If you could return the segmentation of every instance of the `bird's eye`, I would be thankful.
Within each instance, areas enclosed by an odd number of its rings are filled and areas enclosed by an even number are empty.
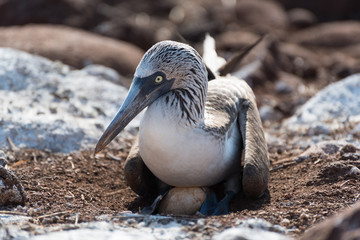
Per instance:
[[[161,83],[163,79],[163,77],[159,75],[159,77],[158,75],[155,79],[155,83]]]

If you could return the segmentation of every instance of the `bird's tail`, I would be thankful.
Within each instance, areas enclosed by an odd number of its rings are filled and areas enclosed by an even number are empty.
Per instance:
[[[250,51],[262,41],[265,35],[261,36],[257,41],[251,44],[237,53],[227,61],[223,58],[217,55],[215,47],[215,39],[208,34],[207,33],[203,45],[203,58],[206,65],[209,70],[216,76],[224,76],[234,71],[236,66],[243,60],[245,56],[247,56]]]
[[[208,34],[207,33],[203,44],[203,59],[206,65],[211,71],[217,75],[218,75],[219,71],[219,70],[222,66],[226,65],[226,60],[218,55],[215,48],[215,39]]]

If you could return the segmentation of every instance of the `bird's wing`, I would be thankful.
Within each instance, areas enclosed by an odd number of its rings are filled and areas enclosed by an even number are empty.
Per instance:
[[[209,82],[209,86],[206,104],[205,125],[206,130],[210,133],[219,135],[217,137],[225,136],[234,122],[236,120],[240,130],[242,142],[238,146],[244,149],[242,162],[243,168],[242,184],[244,193],[250,197],[257,197],[263,193],[267,188],[269,176],[269,161],[267,148],[262,125],[258,110],[256,105],[254,93],[245,81],[229,76],[225,77],[221,77],[213,81]]]
[[[238,105],[238,101],[240,94],[237,93],[237,89],[230,83],[234,82],[225,78],[217,78],[214,80],[209,82],[207,95],[206,99],[205,110],[205,120],[203,128],[207,132],[219,138],[224,137],[231,127],[235,121],[237,117]]]
[[[242,137],[244,149],[243,158],[243,169],[242,184],[245,195],[252,198],[257,198],[267,189],[269,178],[269,170],[270,164],[268,155],[267,146],[262,125],[258,110],[256,104],[254,95],[245,99],[241,102],[240,109],[238,113],[238,121],[239,127]]]
[[[128,184],[133,191],[141,196],[152,196],[158,194],[158,180],[151,172],[144,163],[140,155],[139,148],[138,139],[138,135],[134,140],[132,147],[129,153],[125,162],[124,173]]]

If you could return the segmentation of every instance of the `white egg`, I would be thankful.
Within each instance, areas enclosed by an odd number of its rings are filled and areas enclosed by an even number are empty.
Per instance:
[[[168,193],[161,202],[159,206],[159,213],[163,214],[184,215],[192,215],[199,211],[205,199],[205,194],[204,190],[200,187],[173,187]]]

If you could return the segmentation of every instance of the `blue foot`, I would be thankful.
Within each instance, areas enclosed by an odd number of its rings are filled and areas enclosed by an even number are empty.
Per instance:
[[[141,214],[148,215],[149,215],[153,214],[156,210],[160,202],[163,198],[167,194],[169,190],[168,190],[163,193],[157,196],[153,203],[149,206],[145,207],[141,210]]]
[[[234,197],[235,196],[235,192],[231,191],[226,192],[226,194],[224,198],[219,202],[217,202],[216,196],[214,192],[215,191],[210,190],[210,194],[206,192],[206,197],[204,202],[200,210],[201,214],[209,216],[214,215],[222,215],[227,214],[229,213],[228,208],[229,205],[231,201]]]
[[[201,214],[209,216],[212,215],[212,214],[217,207],[218,204],[216,196],[214,192],[215,191],[210,190],[208,193],[206,190],[204,190],[206,195],[204,202],[201,207],[200,212]]]
[[[212,215],[222,215],[227,214],[229,213],[228,208],[229,205],[231,201],[234,197],[235,196],[235,192],[231,191],[228,191],[223,199],[218,203],[216,208],[213,212]]]

